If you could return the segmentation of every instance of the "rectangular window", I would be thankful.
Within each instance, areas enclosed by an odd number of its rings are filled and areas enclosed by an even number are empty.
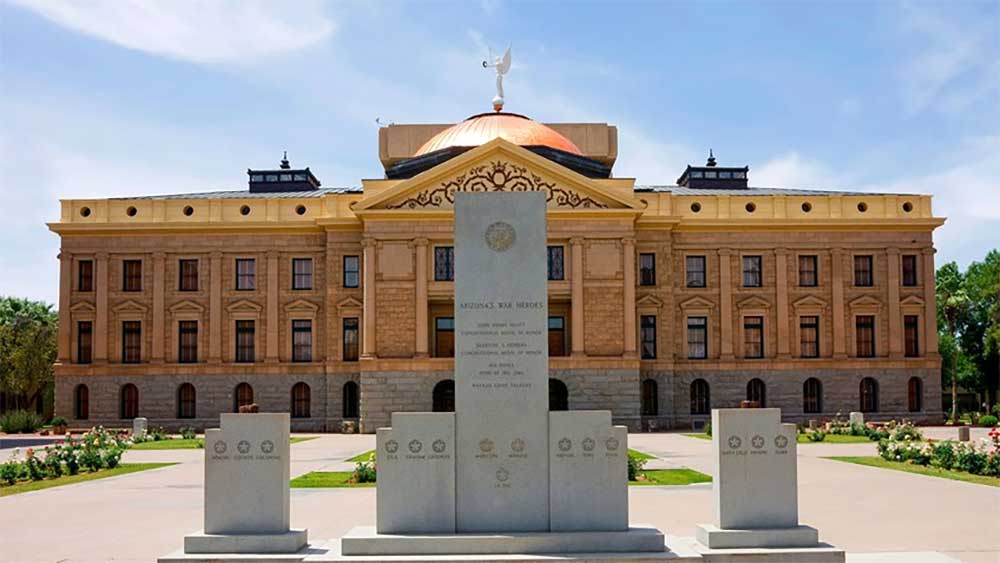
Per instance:
[[[292,362],[312,362],[312,321],[307,319],[301,320],[292,320]]]
[[[685,261],[686,271],[686,287],[693,288],[702,288],[706,287],[706,256],[687,256]]]
[[[449,246],[443,247],[435,247],[434,260],[434,281],[454,281],[454,248]]]
[[[902,285],[910,287],[918,285],[917,276],[917,255],[904,255],[901,257],[902,273]]]
[[[235,361],[239,363],[251,363],[255,362],[255,320],[236,320],[236,356]]]
[[[194,259],[183,259],[179,261],[179,291],[198,291],[198,260]]]
[[[818,257],[815,255],[804,255],[799,257],[799,286],[804,287],[814,287],[818,286]]]
[[[137,292],[142,290],[142,260],[123,260],[123,291],[132,292]]]
[[[193,363],[197,362],[198,328],[198,322],[193,320],[179,321],[178,329],[179,339],[178,362],[183,363]]]
[[[656,316],[652,315],[642,315],[640,321],[641,359],[655,359],[657,356],[657,327]]]
[[[81,292],[88,292],[93,291],[93,283],[94,273],[92,260],[80,260],[78,264],[78,284],[77,289]]]
[[[762,256],[744,256],[742,259],[743,283],[743,287],[762,287]]]
[[[256,261],[252,258],[247,259],[236,259],[236,290],[245,290],[247,291],[255,289],[255,269]]]
[[[919,317],[916,315],[904,315],[905,357],[917,357],[920,355],[919,348],[919,333],[918,329],[919,325]]]
[[[561,316],[551,316],[548,320],[548,332],[549,356],[566,356],[566,351],[565,340],[566,336],[565,329],[565,318]]]
[[[348,288],[358,288],[360,284],[360,263],[359,256],[355,255],[345,255],[343,258],[343,287]]]
[[[655,286],[656,283],[655,253],[640,253],[639,257],[640,271],[640,286]]]
[[[564,246],[547,246],[548,260],[548,280],[559,281],[565,279],[564,268]]]
[[[310,258],[297,258],[292,260],[292,290],[310,290],[313,286],[313,260]]]
[[[867,315],[856,316],[856,352],[857,357],[875,357],[876,353],[875,348],[875,316]]]
[[[687,355],[689,359],[704,359],[708,357],[707,350],[707,317],[689,317],[687,320],[687,341],[688,353]]]
[[[77,324],[77,363],[82,364],[90,364],[92,361],[92,350],[93,326],[91,321],[79,321]]]
[[[344,318],[342,322],[342,355],[343,361],[358,361],[359,357],[359,318]]]
[[[124,321],[122,324],[122,363],[139,363],[141,358],[141,321]]]
[[[870,255],[854,256],[854,285],[860,287],[870,287],[874,285],[873,278],[873,256]]]
[[[435,357],[454,357],[454,319],[451,317],[437,317],[435,320]]]
[[[759,316],[748,316],[744,318],[744,358],[764,358],[763,322],[763,317]]]
[[[806,358],[814,358],[819,357],[819,316],[804,316],[800,318],[800,356]]]

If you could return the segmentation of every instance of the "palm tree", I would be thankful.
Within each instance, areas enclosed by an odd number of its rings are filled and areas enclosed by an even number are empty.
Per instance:
[[[938,271],[936,277],[936,292],[939,317],[943,317],[944,325],[950,336],[955,343],[956,349],[952,355],[950,368],[951,380],[952,411],[951,416],[953,422],[958,422],[957,389],[957,379],[959,344],[958,336],[959,324],[966,315],[969,305],[969,299],[964,286],[965,282],[963,275],[954,261],[942,266]]]

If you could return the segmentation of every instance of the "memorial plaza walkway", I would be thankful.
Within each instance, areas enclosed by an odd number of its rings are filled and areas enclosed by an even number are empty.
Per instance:
[[[821,539],[849,551],[848,562],[863,563],[876,561],[1000,563],[1000,492],[997,488],[834,461],[824,456],[875,455],[875,445],[866,444],[805,444],[798,447],[800,521],[819,528]],[[175,466],[0,498],[0,560],[7,562],[43,562],[154,561],[156,557],[179,549],[185,534],[202,528],[203,450],[128,451],[123,462],[179,462]],[[375,524],[375,488],[344,488],[340,489],[291,489],[292,527],[308,528],[311,542],[335,538],[357,525]],[[711,521],[711,484],[676,487],[630,487],[630,521],[655,525],[669,535],[693,536],[696,524]],[[343,460],[375,447],[373,435],[326,435],[292,445],[292,477],[316,470],[349,470],[352,466]],[[688,467],[711,474],[710,442],[678,434],[632,434],[629,446],[661,457],[648,467]],[[925,431],[929,437],[949,437],[956,431],[944,428]]]

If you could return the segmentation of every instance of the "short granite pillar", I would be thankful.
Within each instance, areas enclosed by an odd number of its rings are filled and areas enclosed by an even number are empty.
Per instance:
[[[970,442],[970,428],[967,426],[962,426],[958,428],[958,440],[961,442]]]
[[[137,418],[133,419],[133,428],[132,432],[134,440],[141,440],[145,438],[147,433],[147,428],[148,422],[146,418],[142,417]]]
[[[864,414],[860,412],[851,412],[849,416],[849,422],[851,426],[858,424],[863,426],[865,423]]]

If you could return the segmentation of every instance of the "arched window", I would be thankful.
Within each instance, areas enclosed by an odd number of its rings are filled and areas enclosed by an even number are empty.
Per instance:
[[[177,394],[177,417],[183,419],[192,419],[196,417],[196,391],[194,386],[189,383],[183,383],[178,387]]]
[[[312,415],[310,413],[311,391],[309,385],[304,382],[298,382],[292,387],[291,396],[292,401],[291,418],[308,418]]]
[[[654,416],[658,415],[658,383],[653,379],[646,379],[642,382],[641,393],[641,414],[645,416]]]
[[[923,410],[923,389],[922,380],[918,377],[911,377],[908,382],[908,408],[909,412],[919,412]]]
[[[822,384],[818,378],[808,378],[803,385],[803,413],[822,413]]]
[[[358,384],[353,381],[347,381],[342,388],[342,417],[345,419],[354,419],[359,418],[359,393]]]
[[[137,387],[133,384],[128,383],[122,387],[120,393],[120,418],[125,419],[135,419],[138,415],[138,411],[139,395]]]
[[[566,385],[559,379],[549,378],[549,411],[568,411],[568,390]]]
[[[703,379],[695,379],[690,386],[690,414],[695,415],[706,415],[710,414],[711,405],[710,398],[710,388],[708,383]]]
[[[866,377],[860,382],[860,408],[861,412],[871,413],[879,411],[878,383],[872,378]]]
[[[756,402],[760,408],[766,407],[766,387],[764,382],[758,378],[754,378],[748,382],[746,390],[746,400]]]
[[[85,420],[89,418],[89,390],[87,386],[83,384],[80,384],[75,387],[74,394],[74,415],[77,420]]]
[[[432,393],[432,398],[433,404],[432,408],[433,412],[454,412],[455,408],[455,389],[454,380],[449,379],[438,382],[434,387]]]
[[[250,384],[241,381],[236,387],[234,393],[234,412],[239,412],[240,407],[252,405],[254,401],[254,391]]]

